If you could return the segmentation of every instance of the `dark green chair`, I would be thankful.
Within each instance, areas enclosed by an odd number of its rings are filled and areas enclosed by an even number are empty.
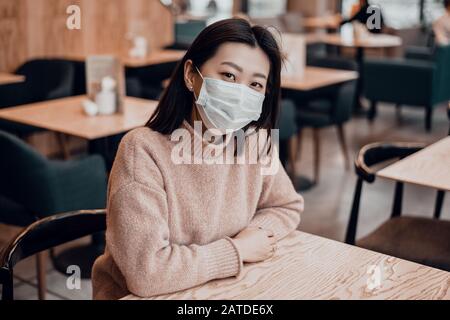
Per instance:
[[[86,209],[100,209],[105,208],[106,200],[107,179],[104,161],[100,156],[95,155],[81,159],[66,161],[48,160],[20,139],[8,133],[0,131],[0,222],[17,226],[27,226],[35,221],[58,213]],[[43,285],[43,273],[37,273],[41,275],[39,285]],[[42,265],[38,256],[38,266]]]
[[[287,99],[283,99],[281,103],[280,114],[278,121],[279,136],[280,146],[280,159],[284,167],[287,168],[288,164],[290,165],[290,172],[294,175],[295,161],[295,147],[294,142],[296,142],[291,139],[298,133],[298,128],[295,119],[296,107],[293,101]]]
[[[447,115],[449,122],[449,126],[450,124],[450,101],[447,106]],[[450,134],[450,127],[449,129],[449,136]]]
[[[344,155],[346,168],[349,168],[349,158],[347,144],[345,134],[344,124],[351,119],[356,91],[356,81],[350,81],[339,85],[326,87],[315,93],[313,98],[305,104],[297,107],[296,118],[297,125],[299,129],[297,139],[298,144],[297,148],[297,152],[301,152],[302,129],[307,128],[312,128],[313,132],[314,148],[314,183],[318,183],[320,168],[320,130],[332,126],[336,127],[340,144]],[[313,58],[308,63],[310,66],[339,69],[353,71],[357,71],[357,66],[354,61],[348,60],[337,57]]]
[[[435,48],[432,61],[428,61],[413,59],[380,59],[368,60],[364,63],[363,70],[365,77],[365,86],[364,91],[366,98],[371,101],[371,107],[368,116],[369,120],[373,121],[377,112],[377,102],[384,102],[392,103],[398,106],[403,105],[420,106],[424,107],[426,112],[425,125],[427,131],[431,131],[433,110],[436,105],[450,100],[450,46],[441,46]]]
[[[412,46],[405,49],[405,58],[408,59],[418,60],[431,61],[433,60],[433,49],[429,47]]]

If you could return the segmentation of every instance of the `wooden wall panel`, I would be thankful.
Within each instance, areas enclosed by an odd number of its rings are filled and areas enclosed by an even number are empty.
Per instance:
[[[132,33],[138,33],[148,39],[151,48],[157,48],[169,44],[173,41],[173,19],[169,11],[160,4],[158,0],[0,0],[0,71],[10,72],[29,58],[38,57],[67,55],[98,54],[106,53],[119,55],[127,53],[131,44],[126,35]],[[67,30],[66,25],[67,15],[66,10],[68,5],[80,5],[82,22],[81,30]]]
[[[160,4],[158,0],[154,1],[142,0],[126,0],[127,8],[127,34],[135,34],[146,37],[151,48],[158,48],[173,43],[173,18],[169,11]],[[154,21],[158,21],[158,23],[154,23]]]
[[[126,30],[126,1],[120,0],[84,0],[82,8],[83,22],[82,31],[84,35],[86,53],[90,54],[115,53],[120,55],[126,52],[126,42],[125,38]]]
[[[18,61],[24,61],[27,56],[27,23],[26,0],[0,0],[0,71],[10,70],[14,70],[18,63]]]
[[[55,1],[43,0],[27,0],[27,25],[28,57],[36,57],[56,55],[63,55],[69,52],[82,54],[84,50],[83,36],[83,32],[78,30],[67,30],[66,23],[67,18],[66,9],[69,5],[79,5],[81,8],[82,0],[59,0]]]

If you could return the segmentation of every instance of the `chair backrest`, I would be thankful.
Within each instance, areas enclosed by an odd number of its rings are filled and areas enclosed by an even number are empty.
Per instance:
[[[447,114],[449,122],[449,136],[450,134],[450,100],[447,105]]]
[[[356,95],[356,80],[350,81],[343,84],[339,85],[337,91],[335,86],[323,91],[323,95],[327,95],[328,91],[334,101],[334,108],[331,115],[334,123],[343,123],[347,121],[351,118]],[[358,71],[358,66],[355,61],[339,57],[331,56],[326,57],[320,57],[312,58],[308,61],[308,65],[317,67],[328,68],[352,71]]]
[[[437,46],[434,53],[434,58],[436,65],[436,69],[434,81],[433,92],[433,104],[450,101],[450,45],[445,46]]]
[[[191,20],[186,22],[177,22],[175,25],[175,43],[178,45],[182,45],[186,46],[186,50],[189,47],[198,35],[206,26],[206,21],[202,20]]]
[[[370,183],[372,183],[375,179],[376,171],[372,170],[371,167],[386,161],[392,160],[398,158],[400,159],[408,156],[420,150],[426,146],[421,143],[374,143],[365,146],[360,150],[355,160],[355,170],[358,177]]]
[[[280,131],[279,132],[279,139],[282,141],[290,139],[293,136],[298,133],[297,125],[295,119],[295,114],[296,108],[295,104],[292,100],[286,99],[282,99],[280,107],[280,115],[278,119],[277,127]]]
[[[389,160],[399,158],[403,158],[412,154],[422,149],[426,145],[415,143],[373,143],[362,148],[359,152],[355,161],[355,170],[358,176],[357,183],[355,189],[353,202],[348,225],[345,240],[346,243],[350,244],[354,244],[356,235],[359,212],[363,182],[365,181],[371,183],[375,181],[375,177],[376,171],[370,168],[373,166]],[[395,192],[393,209],[392,210],[392,216],[399,216],[401,213],[403,187],[403,183],[397,181]]]
[[[33,199],[40,199],[40,192],[46,192],[44,185],[38,188],[30,188],[36,184],[41,184],[46,173],[48,160],[24,142],[15,136],[0,130],[0,148],[1,152],[0,161],[0,194],[17,203],[26,204],[33,208]]]
[[[73,94],[74,80],[74,68],[72,63],[68,61],[55,59],[35,59],[26,62],[16,70],[16,74],[24,75],[27,78],[24,84],[30,92],[30,97],[32,97],[32,102],[42,101],[70,96]]]
[[[0,258],[0,281],[3,285],[2,294],[2,300],[12,300],[13,296],[12,279],[14,266],[20,261],[35,254],[65,243],[96,233],[101,232],[106,230],[106,214],[105,210],[94,210],[92,211],[77,211],[55,215],[38,221],[32,224],[28,227],[9,244],[3,252]]]
[[[308,65],[317,67],[337,69],[353,71],[357,71],[358,70],[358,66],[356,62],[352,60],[336,56],[328,56],[324,57],[310,57],[310,60],[308,61]]]

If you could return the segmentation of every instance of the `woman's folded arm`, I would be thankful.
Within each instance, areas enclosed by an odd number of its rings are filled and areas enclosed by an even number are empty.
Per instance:
[[[257,210],[254,216],[250,222],[250,226],[259,227],[273,231],[277,240],[282,239],[297,228],[300,222],[300,215],[304,208],[304,199],[295,190],[290,179],[279,162],[279,166],[276,174],[264,177],[263,188],[259,201]],[[275,161],[280,161],[277,157]]]
[[[106,235],[107,245],[115,262],[124,276],[130,292],[141,297],[145,297],[174,292],[193,287],[213,279],[224,278],[237,275],[243,266],[238,251],[230,238],[224,238],[205,245],[178,245],[170,242],[170,236],[168,226],[168,212],[166,196],[160,189],[142,184],[143,183],[134,182],[122,187],[109,198],[108,205],[108,226]]]

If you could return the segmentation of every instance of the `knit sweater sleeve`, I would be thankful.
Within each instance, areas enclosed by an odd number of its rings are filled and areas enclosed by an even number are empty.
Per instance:
[[[300,215],[304,208],[304,200],[296,191],[290,179],[282,166],[277,155],[274,161],[277,161],[277,166],[278,170],[275,174],[264,176],[263,187],[256,212],[249,225],[273,231],[276,239],[280,240],[296,229],[300,222]]]
[[[174,292],[197,286],[211,280],[238,275],[242,267],[242,262],[237,249],[230,238],[225,237],[204,245],[182,245],[172,242],[169,227],[169,212],[167,197],[157,165],[148,156],[143,166],[143,158],[139,157],[140,165],[138,170],[145,170],[146,183],[135,178],[128,183],[123,183],[136,173],[129,161],[123,160],[123,155],[135,152],[123,145],[118,154],[112,173],[113,177],[110,182],[113,186],[108,198],[106,244],[115,262],[125,279],[128,290],[133,294],[141,297],[145,297]],[[142,172],[138,172],[137,176],[142,176]],[[118,179],[113,178],[120,175]],[[121,184],[118,188],[117,183]]]

